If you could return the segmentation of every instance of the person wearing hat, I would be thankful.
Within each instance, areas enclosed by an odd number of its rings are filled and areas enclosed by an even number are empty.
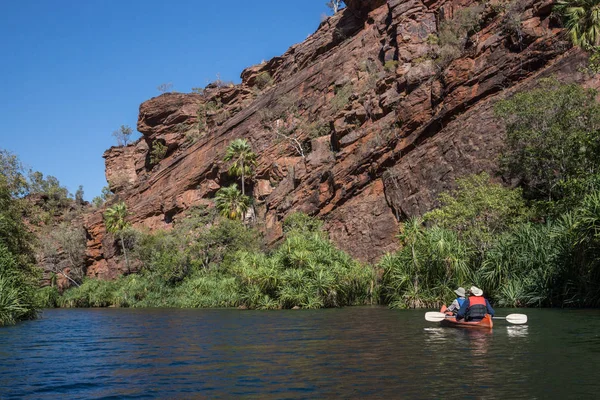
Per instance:
[[[472,286],[469,291],[470,295],[459,309],[456,319],[458,321],[464,318],[467,321],[478,321],[484,318],[486,314],[490,314],[493,317],[495,313],[488,300],[483,297],[483,291],[475,286]]]
[[[458,296],[453,302],[446,310],[446,311],[451,312],[455,315],[458,311],[463,305],[466,299],[465,298],[466,293],[464,288],[460,287],[454,291],[457,295]]]

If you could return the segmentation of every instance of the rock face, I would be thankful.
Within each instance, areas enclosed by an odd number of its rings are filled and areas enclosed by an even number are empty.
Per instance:
[[[520,0],[517,6],[502,0],[492,0],[484,6],[473,0],[347,0],[347,8],[321,24],[317,32],[281,56],[243,71],[241,85],[210,84],[202,94],[164,94],[141,104],[138,127],[144,138],[124,148],[110,148],[105,154],[107,179],[118,200],[127,202],[133,224],[151,229],[168,228],[175,217],[194,204],[208,204],[220,186],[231,184],[223,158],[226,146],[235,138],[247,138],[259,156],[255,179],[247,186],[257,201],[256,214],[271,244],[280,239],[282,218],[296,210],[323,218],[334,242],[354,256],[369,262],[396,248],[398,224],[402,219],[431,210],[440,191],[449,189],[455,177],[493,169],[503,138],[502,126],[494,119],[493,106],[497,100],[522,89],[534,86],[540,78],[552,75],[597,86],[597,81],[578,72],[586,57],[570,47],[552,15],[551,0]],[[85,219],[89,240],[88,275],[111,279],[125,269],[116,262],[114,242],[105,236],[100,210]],[[442,56],[449,50],[440,46],[437,35],[443,25],[478,5],[478,27],[458,36],[465,44],[451,57]],[[164,149],[157,161],[154,149]]]

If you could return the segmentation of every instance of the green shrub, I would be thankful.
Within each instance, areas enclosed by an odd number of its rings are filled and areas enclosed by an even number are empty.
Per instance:
[[[500,184],[493,183],[487,173],[456,179],[457,188],[449,193],[442,193],[439,197],[440,207],[424,215],[424,220],[431,223],[458,233],[461,238],[474,245],[475,249],[481,252],[488,248],[497,235],[522,222],[526,221],[531,214],[525,203],[520,189],[512,189],[504,187]]]
[[[322,221],[316,218],[311,217],[304,213],[298,212],[294,212],[284,219],[283,225],[283,229],[284,233],[289,234],[293,232],[296,233],[302,233],[309,234],[323,231],[323,225]]]
[[[352,83],[347,83],[340,87],[335,89],[335,95],[330,102],[333,112],[337,113],[345,108],[349,104],[351,95],[352,95],[354,89]]]
[[[152,145],[152,147],[150,155],[150,163],[154,165],[159,163],[162,159],[164,159],[167,153],[168,148],[167,147],[164,143],[158,140],[155,140]]]
[[[571,179],[580,179],[600,172],[598,168],[600,164],[600,105],[596,102],[597,91],[584,88],[576,84],[562,84],[553,79],[547,79],[540,82],[537,89],[517,94],[509,99],[499,102],[496,107],[496,114],[505,123],[507,132],[506,144],[501,160],[503,171],[507,176],[519,179],[525,190],[526,196],[530,198],[555,201],[565,196],[561,191],[561,183]]]
[[[398,65],[398,61],[396,60],[389,60],[385,62],[384,67],[388,72],[394,72],[396,69]]]
[[[437,39],[430,35],[426,41],[430,44],[439,44],[440,47],[436,61],[440,68],[444,68],[450,64],[454,59],[460,57],[466,45],[469,35],[473,34],[481,28],[482,16],[485,6],[481,4],[476,4],[469,7],[462,9],[455,13],[452,19],[443,21],[438,32]]]
[[[376,278],[373,270],[358,263],[345,253],[335,248],[322,232],[312,231],[320,225],[314,221],[309,221],[308,217],[295,214],[288,226],[295,226],[288,231],[285,241],[270,255],[239,250],[227,265],[227,273],[234,275],[237,279],[240,286],[242,304],[249,308],[267,309],[300,307],[305,308],[338,307],[347,305],[364,304],[374,301],[374,287]]]
[[[35,303],[37,308],[54,308],[58,306],[60,294],[57,288],[52,286],[47,286],[37,290],[35,293]]]
[[[269,73],[270,72],[264,71],[263,71],[256,76],[255,84],[259,90],[263,90],[273,84],[273,79]]]
[[[108,281],[96,279],[87,279],[78,287],[74,287],[69,289],[64,292],[62,297],[59,298],[58,304],[62,307],[107,307],[114,304],[114,292],[117,284],[113,281]]]

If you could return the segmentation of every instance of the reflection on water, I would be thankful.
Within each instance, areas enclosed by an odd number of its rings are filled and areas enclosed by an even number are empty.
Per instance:
[[[508,336],[512,338],[525,337],[528,335],[528,326],[526,325],[517,325],[515,326],[507,326],[506,328]]]
[[[444,328],[424,320],[422,311],[396,311],[375,307],[333,310],[264,312],[229,310],[48,310],[42,319],[0,329],[0,398],[159,398],[386,398],[395,399],[464,398],[471,399],[592,398],[600,388],[596,375],[598,334],[600,330],[600,311],[572,312],[556,310],[528,310],[529,326],[512,326],[498,321],[493,331]]]

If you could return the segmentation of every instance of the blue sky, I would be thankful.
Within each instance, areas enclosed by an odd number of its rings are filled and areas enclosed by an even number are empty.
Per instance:
[[[156,88],[161,83],[172,83],[175,91],[190,92],[192,87],[203,87],[220,73],[221,79],[239,82],[239,75],[244,68],[283,53],[292,45],[303,40],[317,29],[322,14],[329,12],[323,0],[283,1],[267,0],[253,1],[161,0],[22,0],[14,1],[2,0],[0,4],[0,50],[2,57],[0,64],[0,147],[16,153],[25,165],[46,175],[55,175],[73,194],[79,184],[83,184],[86,200],[96,196],[105,185],[103,152],[115,143],[111,133],[125,123],[135,129],[139,103],[159,94]]]

